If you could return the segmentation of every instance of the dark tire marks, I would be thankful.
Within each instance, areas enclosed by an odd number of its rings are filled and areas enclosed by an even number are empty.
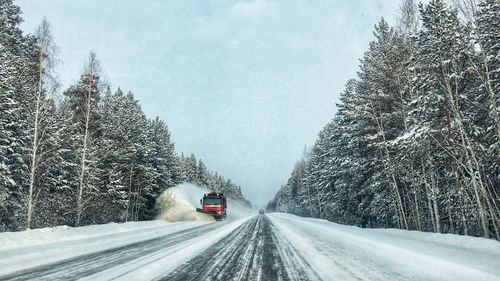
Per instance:
[[[161,279],[170,281],[183,280],[320,280],[305,260],[286,239],[281,236],[267,216],[259,215],[245,223],[223,239]]]

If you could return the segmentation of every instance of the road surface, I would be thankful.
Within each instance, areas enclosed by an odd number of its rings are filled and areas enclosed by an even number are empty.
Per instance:
[[[485,239],[393,230],[368,230],[334,224],[323,220],[307,219],[284,214],[256,215],[220,222],[183,222],[150,229],[147,235],[141,238],[134,231],[122,244],[109,246],[111,242],[126,234],[117,233],[87,241],[77,248],[69,243],[42,248],[52,253],[34,263],[23,265],[23,261],[29,260],[30,255],[37,255],[38,249],[33,246],[33,254],[25,250],[0,251],[0,280],[225,280],[500,280],[500,247],[498,242]],[[81,251],[92,242],[103,247],[89,252]],[[58,248],[61,258],[50,258],[58,253],[53,247]],[[63,251],[69,252],[69,257],[63,256]]]
[[[160,279],[165,280],[251,280],[320,280],[307,262],[288,241],[284,240],[274,226],[266,216],[259,215],[249,220],[229,235],[210,247],[205,251],[179,267],[170,274]]]

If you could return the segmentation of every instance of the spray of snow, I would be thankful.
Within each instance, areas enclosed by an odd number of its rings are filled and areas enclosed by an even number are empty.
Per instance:
[[[241,201],[233,199],[230,197],[228,197],[227,202],[227,219],[236,220],[250,215],[254,215],[258,213],[254,210],[243,204]]]
[[[212,215],[195,212],[197,207],[201,208],[200,201],[204,193],[211,192],[206,188],[187,183],[183,183],[174,187],[170,188],[163,192],[157,200],[156,207],[159,212],[158,218],[164,220],[171,222],[186,221],[213,221],[215,220]],[[237,200],[233,200],[230,196],[227,200],[227,219],[238,219],[249,215],[253,211]]]
[[[184,183],[168,189],[162,193],[156,202],[156,209],[159,210],[159,214],[158,218],[164,220],[171,222],[186,221],[215,221],[214,217],[210,215],[196,212],[196,207],[199,206],[199,200],[202,198],[203,194],[209,192],[209,190],[192,184]]]

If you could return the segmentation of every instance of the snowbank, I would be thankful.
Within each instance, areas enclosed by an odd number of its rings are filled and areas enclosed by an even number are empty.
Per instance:
[[[99,238],[111,234],[133,232],[139,229],[146,231],[167,225],[164,221],[156,220],[154,221],[118,223],[112,223],[100,225],[92,225],[81,227],[70,227],[65,225],[61,226],[43,228],[39,229],[30,229],[19,232],[6,232],[0,233],[0,253],[4,253],[8,250],[15,249],[18,251],[22,248],[36,245],[47,244],[54,242],[68,242],[80,240],[84,238],[91,238],[89,239]]]
[[[205,224],[208,222],[196,222],[170,223],[160,220],[153,221],[118,223],[112,223],[101,225],[93,225],[81,227],[74,227],[62,226],[16,232],[8,232],[0,233],[0,275],[44,264],[117,247],[166,235]]]
[[[156,207],[159,212],[158,218],[169,222],[188,221],[214,221],[215,219],[210,215],[196,212],[197,207],[201,208],[200,201],[204,193],[211,192],[206,188],[187,183],[183,183],[174,187],[170,188],[163,192],[157,200]],[[244,205],[239,201],[228,197],[227,202],[227,219],[238,219],[246,216],[253,211]]]
[[[341,225],[324,220],[298,217],[293,215],[278,213],[268,215],[273,222],[310,263],[317,272],[321,273],[323,278],[328,279],[329,276],[336,276],[340,279],[387,280],[389,275],[391,279],[440,280],[500,280],[500,243],[494,240],[481,238],[448,234],[441,234],[393,229],[363,229],[358,227]]]

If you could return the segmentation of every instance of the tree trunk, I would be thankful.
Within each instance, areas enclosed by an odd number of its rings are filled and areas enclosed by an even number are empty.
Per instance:
[[[322,219],[324,218],[324,214],[323,207],[321,203],[321,199],[319,190],[317,189],[319,188],[316,188],[317,192],[315,193],[318,195],[316,195],[318,203],[318,216],[321,220]]]
[[[437,229],[434,217],[435,217],[434,214],[431,200],[431,196],[429,192],[430,190],[429,184],[427,180],[426,175],[425,167],[423,162],[423,160],[421,164],[422,170],[422,175],[424,180],[424,184],[426,192],[427,198],[428,208],[433,229],[434,232],[437,232]]]
[[[439,193],[439,188],[436,183],[434,175],[433,165],[432,164],[432,159],[431,161],[429,157],[430,168],[429,171],[430,172],[431,184],[431,197],[433,205],[434,211],[435,221],[436,225],[436,229],[438,233],[441,233],[441,227],[439,211],[437,200],[437,197]]]
[[[437,194],[439,191],[435,183],[434,174],[431,170],[431,180],[432,190],[432,194],[431,198],[433,203],[434,212],[436,227],[437,232],[440,233],[441,233],[441,228],[439,211],[437,201]]]
[[[448,218],[450,226],[450,231],[448,232],[455,233],[454,224],[454,222],[452,216],[451,206],[448,205],[447,208]]]
[[[89,87],[89,91],[87,99],[86,117],[85,126],[84,139],[82,155],[81,160],[81,169],[79,179],[79,187],[77,203],[77,217],[76,226],[80,226],[81,215],[83,210],[82,200],[83,192],[83,184],[86,166],[85,164],[86,158],[87,149],[89,121],[90,121],[91,103],[91,87]]]
[[[379,120],[374,113],[374,118],[377,125],[378,131],[382,136],[383,146],[385,154],[385,160],[387,161],[387,165],[384,165],[384,169],[387,171],[385,172],[389,174],[392,181],[393,189],[395,194],[400,215],[406,230],[409,230],[407,219],[404,210],[402,199],[399,190],[395,175],[395,173],[390,157],[385,136],[385,131],[383,127],[382,120],[382,116]]]
[[[427,199],[428,203],[428,207],[430,215],[432,225],[433,229],[433,232],[437,232],[437,227],[436,225],[434,213],[432,205],[432,201],[431,196],[428,189],[430,188],[426,188]]]
[[[141,187],[141,185],[139,185],[137,194],[135,202],[135,221],[138,221],[139,219],[140,203]]]
[[[452,155],[451,154],[452,166],[456,190],[457,193],[460,193],[462,189],[460,182],[458,171],[457,156],[455,144],[454,139],[454,135],[452,131],[450,114],[448,109],[449,99],[445,97],[445,106],[444,104],[445,110],[446,120],[448,135],[448,145],[450,146]],[[447,207],[450,226],[451,232],[454,232],[453,221],[449,204]],[[453,204],[453,196],[451,195],[448,197]]]
[[[29,196],[27,214],[27,229],[31,228],[31,224],[33,208],[33,201],[34,181],[36,169],[36,162],[38,146],[38,130],[40,106],[42,88],[43,70],[43,59],[45,51],[42,43],[39,59],[39,77],[37,94],[36,103],[35,113],[34,128],[34,135],[32,148],[31,163],[30,173],[29,192]]]
[[[463,201],[463,197],[462,193],[460,197],[461,199],[461,206],[460,211],[461,209],[461,215],[463,227],[464,235],[468,235],[467,220],[465,216],[464,207],[465,202]]]
[[[129,180],[129,188],[127,204],[126,215],[125,222],[128,222],[129,213],[129,209],[131,197],[132,189],[132,174],[133,170],[132,165],[130,165]]]
[[[444,79],[443,87],[444,91],[452,106],[451,108],[454,112],[456,124],[462,140],[462,144],[465,148],[465,155],[467,163],[464,167],[470,176],[479,210],[484,237],[489,239],[489,232],[483,206],[480,195],[486,200],[492,219],[493,224],[497,235],[497,239],[500,239],[498,232],[497,221],[495,213],[490,201],[488,194],[484,186],[480,166],[477,160],[472,142],[466,133],[462,120],[461,112],[460,112],[458,104],[458,98],[454,97],[451,85],[451,81]]]
[[[415,208],[416,214],[417,230],[422,231],[422,227],[420,215],[418,199],[418,194],[417,190],[414,190],[414,196]]]

